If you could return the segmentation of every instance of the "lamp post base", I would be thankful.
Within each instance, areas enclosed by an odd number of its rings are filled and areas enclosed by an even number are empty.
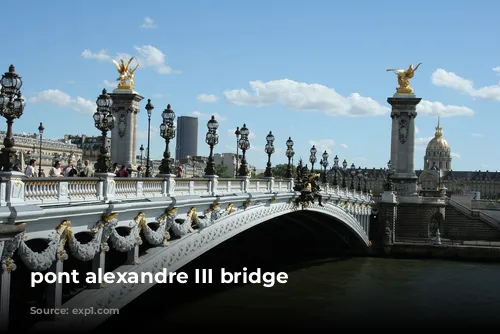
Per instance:
[[[3,171],[15,171],[17,166],[18,167],[20,172],[20,166],[18,166],[18,159],[16,155],[16,150],[13,148],[8,147],[4,147],[1,149],[0,158],[0,167],[1,167]]]

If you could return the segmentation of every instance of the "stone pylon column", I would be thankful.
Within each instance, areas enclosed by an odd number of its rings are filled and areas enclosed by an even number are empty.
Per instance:
[[[402,94],[396,93],[393,97],[387,99],[388,103],[392,106],[391,116],[392,120],[391,147],[391,167],[395,169],[395,173],[392,177],[395,189],[401,195],[413,195],[417,193],[417,178],[414,166],[415,138],[415,119],[417,115],[416,108],[421,99],[412,94]]]
[[[137,145],[137,114],[140,110],[139,102],[144,98],[133,90],[121,89],[115,89],[110,95],[113,100],[113,114],[115,117],[115,125],[111,133],[111,162],[127,166],[131,164],[135,170],[136,165]]]

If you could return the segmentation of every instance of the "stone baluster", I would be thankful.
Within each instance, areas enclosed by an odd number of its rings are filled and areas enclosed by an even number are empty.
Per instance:
[[[0,258],[1,262],[0,273],[0,332],[5,333],[8,331],[9,323],[10,293],[10,288],[11,272],[15,270],[16,266],[13,262],[11,257],[17,248],[19,241],[20,234],[25,230],[25,225],[20,225],[0,224]]]
[[[264,177],[264,178],[266,181],[266,192],[269,193],[273,193],[273,191],[275,179],[274,177]]]
[[[241,192],[245,193],[247,192],[249,188],[250,178],[249,176],[238,176],[237,178],[240,180],[241,184]]]
[[[63,181],[61,180],[58,184],[57,195],[58,193],[58,201],[67,201],[68,199],[68,183],[67,181]]]
[[[138,197],[142,197],[143,195],[143,181],[141,180],[137,180],[136,183],[136,196]]]
[[[24,183],[22,180],[24,174],[20,172],[14,171],[1,171],[0,174],[1,183],[0,184],[0,206],[12,206],[25,205],[26,203],[24,199]]]
[[[293,192],[294,184],[294,179],[292,178],[285,178],[282,180],[287,181],[287,191],[289,192]]]
[[[207,178],[208,178],[209,185],[208,186],[209,192],[211,196],[216,196],[217,190],[218,180],[218,176],[216,175],[206,175],[208,176],[203,176]]]
[[[116,185],[115,180],[114,181],[116,175],[112,173],[98,173],[94,174],[98,177],[102,177],[104,179],[103,182],[103,200],[106,201],[112,200],[115,196]]]

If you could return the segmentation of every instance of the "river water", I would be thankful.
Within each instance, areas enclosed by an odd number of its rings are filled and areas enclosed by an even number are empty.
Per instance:
[[[276,234],[270,235],[271,243],[266,239],[267,232],[262,235],[247,235],[222,244],[181,270],[193,277],[193,270],[200,268],[214,268],[214,283],[220,279],[217,274],[222,266],[231,271],[241,271],[243,265],[252,270],[259,266],[265,270],[283,271],[288,273],[288,282],[267,288],[259,284],[222,285],[218,284],[159,284],[121,310],[120,315],[113,318],[99,329],[124,330],[129,327],[132,319],[139,324],[144,331],[161,329],[178,331],[193,328],[235,331],[250,330],[260,330],[264,327],[281,329],[314,328],[340,329],[345,327],[375,330],[405,330],[419,328],[430,332],[436,327],[448,329],[470,325],[476,329],[500,323],[500,264],[429,260],[392,259],[371,257],[326,256],[312,252],[306,242],[299,244],[285,238],[281,244]],[[298,255],[308,253],[307,259]]]

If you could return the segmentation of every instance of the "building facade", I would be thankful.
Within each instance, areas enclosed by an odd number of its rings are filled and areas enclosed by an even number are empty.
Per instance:
[[[419,186],[422,191],[446,188],[448,194],[464,195],[475,194],[483,199],[500,199],[500,172],[496,171],[459,171],[453,170],[452,165],[451,148],[447,141],[443,136],[443,131],[439,118],[434,137],[429,142],[425,151],[424,160],[424,168],[416,171]],[[373,168],[367,170],[367,188],[372,190],[373,194],[377,195],[383,192],[385,183],[387,179],[387,169],[377,169]],[[328,179],[332,179],[332,171]]]
[[[198,155],[197,149],[198,147],[198,118],[190,116],[179,116],[177,119],[176,148],[175,160],[185,159],[189,156],[193,157]]]
[[[100,153],[100,148],[102,144],[103,136],[86,136],[85,134],[79,135],[73,135],[67,134],[63,136],[65,141],[69,141],[73,144],[75,144],[78,148],[82,150],[82,160],[89,160],[92,164],[96,162],[98,157]],[[107,141],[106,145],[109,149],[111,145],[111,139],[106,137]]]
[[[49,171],[56,159],[62,162],[63,166],[67,165],[70,159],[75,163],[82,158],[82,151],[79,147],[68,140],[62,139],[57,140],[49,139],[43,139],[42,136],[41,147],[41,162],[42,172],[44,176],[48,176]],[[14,147],[17,151],[18,161],[18,168],[23,172],[30,159],[35,159],[37,162],[37,174],[38,172],[38,164],[40,164],[40,138],[38,134],[33,134],[29,135],[25,134],[15,134],[13,135],[15,143]],[[6,135],[5,131],[0,131],[0,147],[3,147],[3,141]]]

